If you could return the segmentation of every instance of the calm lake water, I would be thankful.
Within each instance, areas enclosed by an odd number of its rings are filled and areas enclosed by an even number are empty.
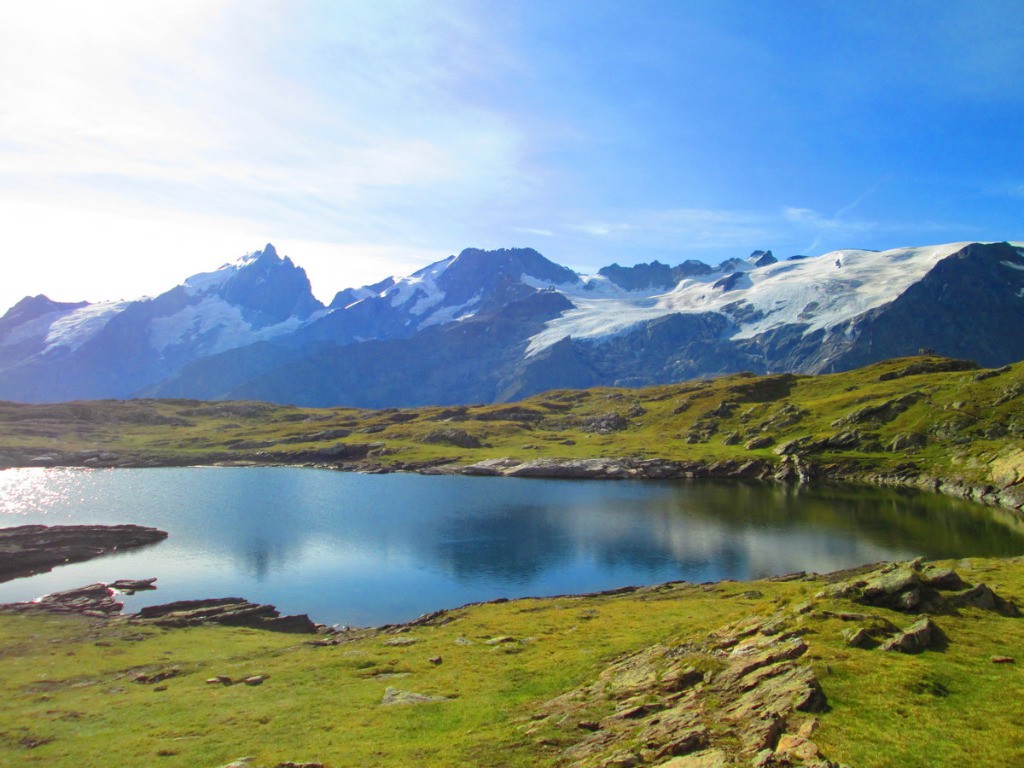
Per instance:
[[[0,524],[137,523],[169,530],[169,540],[145,549],[58,568],[50,573],[0,584],[0,602],[20,600],[97,581],[157,576],[159,590],[125,598],[128,609],[185,598],[235,596],[275,605],[286,613],[309,613],[317,622],[362,625],[408,620],[431,610],[498,598],[574,593],[675,580],[747,579],[802,570],[823,572],[867,562],[914,557],[1006,556],[1024,554],[1024,528],[1015,517],[977,505],[928,494],[847,487],[802,487],[716,482],[568,481],[406,475],[365,475],[301,468],[172,468],[127,470],[25,469],[0,471]]]

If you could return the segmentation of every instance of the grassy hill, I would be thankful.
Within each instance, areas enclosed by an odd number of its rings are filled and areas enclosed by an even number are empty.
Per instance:
[[[535,475],[560,462],[601,458],[627,461],[618,471],[643,476],[699,475],[762,477],[821,477],[915,484],[978,497],[1019,508],[1024,502],[1024,363],[987,371],[963,362],[925,356],[888,361],[851,372],[818,376],[781,375],[758,377],[743,374],[643,389],[599,389],[549,392],[514,404],[432,407],[371,411],[345,408],[307,409],[262,403],[170,400],[93,401],[47,405],[0,404],[0,466],[138,466],[225,463],[308,463],[369,471],[457,469],[501,457],[511,459],[500,471],[531,461]],[[674,464],[652,467],[654,459]]]

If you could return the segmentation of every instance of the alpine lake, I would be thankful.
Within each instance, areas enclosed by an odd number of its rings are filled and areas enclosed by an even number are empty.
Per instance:
[[[746,580],[801,571],[825,572],[877,561],[1019,555],[1024,553],[1024,523],[1010,513],[951,498],[914,491],[839,485],[794,486],[712,481],[563,481],[404,474],[370,475],[305,468],[263,467],[152,469],[11,469],[0,471],[0,527],[29,524],[139,524],[168,530],[170,538],[150,547],[57,568],[51,572],[0,584],[0,602],[20,601],[94,582],[157,577],[157,590],[122,597],[128,611],[181,599],[233,596],[277,606],[283,613],[306,613],[321,623],[360,626],[406,621],[433,610],[494,599],[583,593],[671,581]]]

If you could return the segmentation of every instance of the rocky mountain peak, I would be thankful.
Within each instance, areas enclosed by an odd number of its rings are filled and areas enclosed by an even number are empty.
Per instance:
[[[532,248],[516,248],[489,250],[466,248],[452,260],[445,273],[451,279],[474,279],[478,282],[491,283],[498,275],[506,275],[517,278],[527,275],[542,281],[558,284],[575,282],[578,278],[573,271],[552,262]]]
[[[193,276],[184,283],[191,294],[215,295],[257,317],[262,324],[282,321],[290,317],[306,318],[324,306],[312,295],[311,286],[304,269],[295,265],[289,257],[281,257],[273,245],[268,243],[263,249],[252,252],[233,264],[226,265],[217,271]]]
[[[9,309],[0,319],[0,323],[11,326],[23,323],[53,312],[65,312],[87,306],[89,302],[80,302],[74,303],[53,301],[43,294],[39,294],[35,296],[26,296]]]

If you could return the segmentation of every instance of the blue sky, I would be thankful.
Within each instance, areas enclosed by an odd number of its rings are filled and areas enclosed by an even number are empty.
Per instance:
[[[698,258],[711,262],[769,247],[781,256],[854,247],[879,249],[953,241],[1021,239],[1024,208],[1024,5],[1018,2],[604,2],[520,0],[516,2],[335,2],[37,0],[0,5],[0,204],[4,243],[0,309],[39,291],[59,300],[126,298],[163,291],[192,273],[214,268],[270,241],[307,269],[320,297],[394,273],[405,273],[467,247],[533,246],[553,260],[587,272],[609,263]]]

